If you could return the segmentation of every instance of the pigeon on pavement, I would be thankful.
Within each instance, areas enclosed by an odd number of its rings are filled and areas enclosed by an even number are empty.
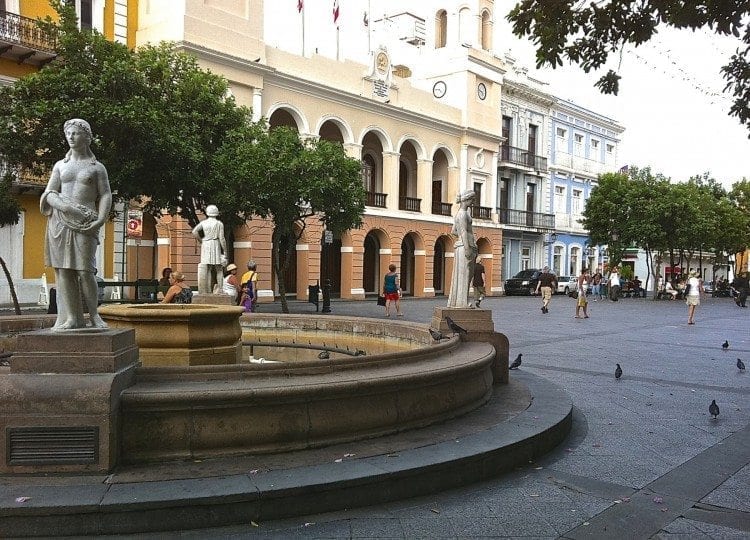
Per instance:
[[[357,349],[354,353],[354,356],[362,356],[366,355],[366,351],[361,349]]]
[[[718,405],[717,405],[715,400],[712,400],[711,404],[709,406],[709,412],[715,420],[717,418],[720,413],[720,411]]]
[[[440,332],[433,329],[434,328],[429,328],[429,332],[431,336],[435,341],[439,341],[447,337]]]
[[[737,362],[736,365],[739,370],[744,372],[746,368],[744,362],[739,358],[737,358]]]
[[[329,351],[326,350],[319,352],[318,357],[320,359],[328,359],[330,358],[330,354]]]
[[[615,378],[618,380],[620,379],[623,373],[622,369],[619,363],[616,364],[615,374]]]
[[[516,369],[521,365],[522,361],[522,355],[520,352],[518,355],[508,368],[511,369]]]
[[[467,330],[462,327],[453,321],[450,317],[446,317],[446,322],[449,328],[455,333],[462,334],[464,335],[468,333]]]
[[[722,348],[724,351],[728,350],[729,346],[729,344],[728,340],[724,340],[726,341],[722,344]]]

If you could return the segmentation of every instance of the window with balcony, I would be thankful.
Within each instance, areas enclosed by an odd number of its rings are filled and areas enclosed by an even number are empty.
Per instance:
[[[512,144],[511,136],[512,126],[512,118],[504,115],[502,118],[502,137],[506,140],[502,145],[506,147]]]

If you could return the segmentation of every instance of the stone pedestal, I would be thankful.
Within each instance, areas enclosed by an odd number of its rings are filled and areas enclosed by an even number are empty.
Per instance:
[[[453,321],[468,332],[460,337],[463,341],[476,342],[486,342],[492,344],[496,353],[493,365],[493,377],[495,383],[509,383],[509,342],[507,336],[494,330],[491,310],[483,309],[436,307],[433,312],[431,327],[449,336],[454,332],[447,326],[446,317],[450,317]]]
[[[192,300],[192,304],[205,305],[216,305],[235,306],[236,304],[234,300],[229,295],[223,294],[194,294]]]
[[[120,393],[134,383],[138,354],[133,330],[111,329],[81,329],[62,332],[42,330],[19,335],[16,350],[10,361],[10,373],[0,378],[0,410],[4,411],[0,419],[0,472],[14,473],[67,472],[106,473],[118,462],[120,444],[119,425]]]

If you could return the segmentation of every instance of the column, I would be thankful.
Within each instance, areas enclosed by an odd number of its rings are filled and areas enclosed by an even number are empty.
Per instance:
[[[297,262],[296,285],[296,299],[306,301],[308,298],[308,286],[312,284],[309,278],[308,258],[309,248],[309,244],[299,244],[295,245]]]
[[[467,176],[469,164],[468,149],[468,144],[462,144],[460,152],[459,165],[460,168],[459,173],[459,178],[458,191],[459,193],[468,188],[467,181],[468,183]]]
[[[359,144],[353,143],[344,143],[343,147],[347,156],[361,161],[362,155],[362,150],[363,146]]]
[[[452,167],[448,167],[447,183],[446,192],[446,200],[443,202],[455,203],[459,190],[460,174],[459,167],[454,166]]]
[[[400,153],[396,152],[389,152],[383,151],[383,193],[387,193],[386,204],[386,208],[390,210],[398,210],[399,204],[399,163]]]
[[[254,87],[252,90],[252,121],[256,122],[260,120],[263,114],[262,107],[262,92],[263,92],[261,88]]]
[[[498,152],[494,150],[491,154],[490,166],[491,168],[491,179],[490,194],[492,221],[499,224],[499,217],[497,212],[498,204],[498,177],[497,173],[498,165]]]
[[[421,205],[420,209],[421,213],[432,214],[431,204],[432,206],[432,180],[433,160],[417,160],[417,197],[421,199]]]

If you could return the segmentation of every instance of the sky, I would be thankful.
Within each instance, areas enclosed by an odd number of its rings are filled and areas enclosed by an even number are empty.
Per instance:
[[[625,128],[618,151],[619,165],[650,166],[653,172],[681,181],[707,172],[727,187],[746,176],[750,180],[750,167],[745,160],[750,154],[750,130],[728,114],[732,99],[723,92],[724,82],[720,70],[740,43],[736,38],[717,36],[707,30],[692,31],[663,28],[653,40],[638,48],[628,47],[619,55],[612,57],[606,67],[617,68],[621,76],[619,96],[604,96],[593,86],[600,74],[586,74],[576,66],[565,66],[555,69],[535,70],[533,45],[512,35],[503,10],[510,9],[514,2],[496,2],[494,50],[499,57],[510,49],[521,65],[529,67],[529,75],[548,83],[546,91],[615,120]],[[408,9],[409,0],[339,0],[340,10],[339,22],[341,49],[348,43],[358,42],[358,46],[346,45],[346,56],[353,57],[368,50],[362,36],[367,34],[362,22],[364,12],[376,4],[380,12],[400,12]],[[266,3],[266,41],[272,45],[283,41],[285,50],[301,51],[301,26],[296,2],[292,0]],[[332,22],[332,0],[305,0],[307,54],[317,47],[320,53],[335,58],[335,31]],[[269,21],[283,21],[283,31],[277,26],[269,28]],[[375,20],[381,17],[373,10],[369,18]]]

